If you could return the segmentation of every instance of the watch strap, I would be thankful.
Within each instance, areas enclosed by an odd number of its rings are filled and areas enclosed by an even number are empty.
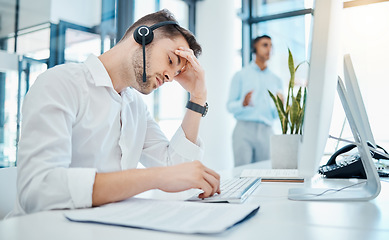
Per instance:
[[[189,101],[188,101],[186,105],[186,109],[187,108],[193,111],[200,113],[203,116],[201,117],[205,117],[208,111],[208,105],[209,104],[205,103],[205,106],[202,106],[196,103]]]

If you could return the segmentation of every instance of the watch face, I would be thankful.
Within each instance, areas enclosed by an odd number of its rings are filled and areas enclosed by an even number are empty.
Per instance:
[[[205,103],[204,110],[202,116],[203,117],[205,117],[208,111],[208,105],[209,104]]]

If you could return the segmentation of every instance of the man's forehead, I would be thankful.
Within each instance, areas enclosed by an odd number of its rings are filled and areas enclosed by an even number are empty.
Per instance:
[[[189,48],[189,44],[187,42],[184,38],[180,40],[181,39],[177,39],[163,38],[165,39],[160,39],[156,41],[159,44],[163,44],[159,46],[162,47],[164,44],[165,48],[166,48],[172,51],[174,51],[180,47]]]
[[[179,38],[175,38],[173,41],[175,42],[176,46],[180,47],[189,48],[189,44],[188,43],[184,37],[177,37]]]
[[[259,40],[258,43],[264,44],[267,43],[271,43],[271,39],[267,38],[263,38]]]

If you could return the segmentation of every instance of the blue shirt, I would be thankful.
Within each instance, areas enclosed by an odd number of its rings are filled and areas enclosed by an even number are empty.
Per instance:
[[[274,95],[279,92],[283,93],[283,85],[281,79],[278,77],[267,68],[262,71],[253,60],[249,65],[245,67],[234,75],[231,83],[227,106],[228,111],[233,114],[237,120],[259,122],[267,125],[272,126],[275,119],[278,118],[278,114],[275,105],[268,92],[269,89]],[[252,95],[251,102],[248,106],[244,107],[243,103],[245,96],[251,91],[253,91]]]

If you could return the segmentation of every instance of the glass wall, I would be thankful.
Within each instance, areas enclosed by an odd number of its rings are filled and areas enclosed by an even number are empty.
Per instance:
[[[17,114],[17,106],[18,84],[18,72],[9,70],[0,74],[0,76],[4,77],[5,86],[4,107],[2,119],[2,125],[0,149],[0,167],[7,166],[15,166],[16,156],[15,154],[16,150]]]
[[[271,57],[269,61],[269,67],[274,72],[282,79],[283,79],[286,87],[290,76],[288,68],[288,47],[293,55],[295,64],[309,60],[309,53],[310,43],[308,37],[311,31],[311,22],[312,14],[307,15],[304,15],[287,18],[277,19],[271,21],[261,22],[256,25],[256,29],[257,35],[261,35],[265,34],[270,36],[272,39],[273,48]],[[302,65],[296,73],[296,83],[305,84],[307,76],[307,65]]]
[[[50,45],[50,23],[44,23],[39,25],[32,27],[27,28],[19,31],[19,34],[17,38],[17,54],[36,59],[40,60],[44,59],[48,59],[50,55],[49,49]],[[11,37],[8,41],[8,46],[14,46],[15,38]],[[13,52],[13,47],[8,47],[8,52]]]
[[[95,33],[86,32],[81,30],[76,29],[68,28],[65,33],[65,62],[84,62],[90,54],[94,54],[96,56],[100,55],[101,49],[101,39],[99,34]]]
[[[15,54],[8,53],[4,51],[0,51],[0,102],[1,106],[0,117],[0,167],[9,166],[13,166],[15,163],[16,140],[17,118],[17,106],[18,84],[18,56]]]
[[[257,16],[264,16],[278,14],[282,14],[286,12],[296,11],[301,10],[307,8],[312,8],[313,0],[257,0],[259,1],[254,1],[254,7]]]
[[[0,12],[1,20],[7,27],[0,29],[0,48],[14,56],[17,56],[16,68],[11,71],[3,68],[11,60],[1,58],[0,61],[0,103],[0,120],[1,124],[0,139],[0,167],[16,165],[17,157],[17,150],[22,116],[20,111],[24,97],[28,90],[34,83],[39,74],[46,70],[51,59],[55,60],[56,64],[66,62],[80,62],[85,60],[86,56],[92,53],[96,55],[100,54],[101,45],[100,35],[67,27],[63,35],[64,39],[64,46],[59,45],[59,32],[57,23],[50,23],[52,1],[48,0],[38,0],[33,2],[25,0],[17,1],[5,0],[1,0]],[[15,23],[17,3],[19,6],[18,25]],[[58,60],[62,48],[63,52],[63,60]],[[101,1],[95,1],[95,4],[101,5]],[[74,24],[71,26],[79,26]]]

